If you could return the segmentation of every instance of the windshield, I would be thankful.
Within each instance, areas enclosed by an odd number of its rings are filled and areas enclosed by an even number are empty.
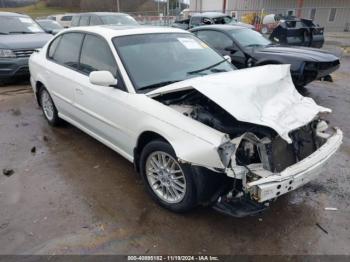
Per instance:
[[[37,21],[39,25],[43,27],[44,29],[48,30],[52,30],[63,29],[63,28],[58,22],[54,21],[39,21],[41,20]]]
[[[132,35],[113,38],[114,44],[133,83],[136,91],[143,92],[151,91],[153,89],[169,84],[202,75],[206,75],[221,72],[225,72],[234,70],[233,66],[217,53],[191,34],[181,33],[169,33],[165,34],[156,34]]]
[[[112,25],[138,25],[138,24],[135,19],[128,15],[104,15],[106,16],[101,16],[101,20],[103,21],[103,24]]]
[[[15,34],[36,33],[42,33],[43,31],[38,24],[34,22],[31,18],[27,17],[17,17],[3,16],[1,17],[0,18],[0,33],[3,34]]]
[[[271,44],[271,42],[264,37],[259,33],[253,30],[249,29],[235,29],[235,30],[228,31],[233,37],[236,41],[238,41],[241,46],[246,47],[262,46],[266,46]]]

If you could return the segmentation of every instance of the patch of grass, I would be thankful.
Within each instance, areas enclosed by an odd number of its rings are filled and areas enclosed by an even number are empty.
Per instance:
[[[74,12],[79,12],[79,10],[75,9],[69,9],[57,7],[51,7],[47,6],[45,2],[41,1],[37,3],[32,5],[22,7],[10,8],[0,8],[0,11],[7,12],[13,12],[26,14],[32,17],[32,18],[45,17],[52,14],[56,14]]]

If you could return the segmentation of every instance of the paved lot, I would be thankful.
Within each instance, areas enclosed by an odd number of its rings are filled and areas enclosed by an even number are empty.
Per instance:
[[[177,215],[160,208],[150,200],[131,164],[114,152],[70,125],[60,128],[52,128],[48,126],[34,100],[28,85],[14,85],[0,88],[0,169],[13,168],[15,172],[10,178],[0,174],[0,254],[113,254],[117,253],[182,254],[350,254],[350,124],[350,59],[346,58],[342,63],[342,68],[334,75],[335,83],[316,82],[305,89],[305,95],[312,97],[319,103],[335,110],[329,118],[333,125],[341,127],[345,134],[343,146],[329,165],[325,167],[323,176],[306,186],[279,199],[268,212],[256,217],[237,219],[221,215],[208,208],[202,208],[185,215]],[[337,207],[339,211],[326,211],[324,207]],[[30,152],[34,146],[36,153]],[[320,225],[325,231],[321,230],[316,224]]]

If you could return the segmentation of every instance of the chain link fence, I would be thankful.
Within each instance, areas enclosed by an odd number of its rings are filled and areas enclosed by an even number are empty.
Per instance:
[[[343,6],[345,7],[305,7],[300,9],[296,8],[277,8],[253,9],[227,10],[226,14],[230,15],[245,23],[255,25],[258,29],[262,23],[263,17],[268,14],[278,14],[286,16],[296,16],[314,20],[315,24],[325,27],[325,30],[331,32],[350,32],[350,7]],[[171,26],[176,19],[188,18],[180,15],[178,10],[170,10],[169,15],[166,15],[166,10],[154,10],[156,11],[140,12],[126,12],[136,19],[139,23],[143,25],[166,26]],[[40,17],[46,17],[52,13],[40,12],[30,14],[35,18]],[[215,12],[222,12],[222,10],[209,10]],[[196,13],[196,11],[192,11],[188,14]]]
[[[251,9],[243,9],[227,10],[225,13],[234,17],[243,22],[255,25],[262,23],[262,19],[265,15],[269,14],[273,14],[287,16],[295,16],[299,17],[313,20],[315,24],[319,24],[320,26],[325,27],[325,31],[336,31],[341,32],[346,31],[350,31],[350,5],[346,6],[322,7],[315,7],[291,8],[273,8]],[[222,12],[222,10],[204,10],[207,12]],[[192,11],[189,13],[195,13],[198,11]]]
[[[159,13],[156,11],[151,11],[147,12],[128,12],[126,13],[133,17],[136,21],[142,25],[164,26],[170,26],[174,23],[177,18],[177,16],[171,13],[168,15],[163,15],[163,13]]]

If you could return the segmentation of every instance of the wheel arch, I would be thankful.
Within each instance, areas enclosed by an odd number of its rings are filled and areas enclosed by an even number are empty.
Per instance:
[[[140,156],[143,149],[149,142],[156,140],[161,140],[166,142],[172,146],[170,142],[163,136],[156,132],[148,130],[149,131],[143,131],[139,136],[136,143],[133,154],[134,154],[134,166],[137,172],[141,171],[140,170],[139,162],[140,160]]]
[[[38,105],[41,107],[40,93],[43,88],[45,88],[45,86],[41,81],[37,81],[35,84],[35,94],[37,101]]]

